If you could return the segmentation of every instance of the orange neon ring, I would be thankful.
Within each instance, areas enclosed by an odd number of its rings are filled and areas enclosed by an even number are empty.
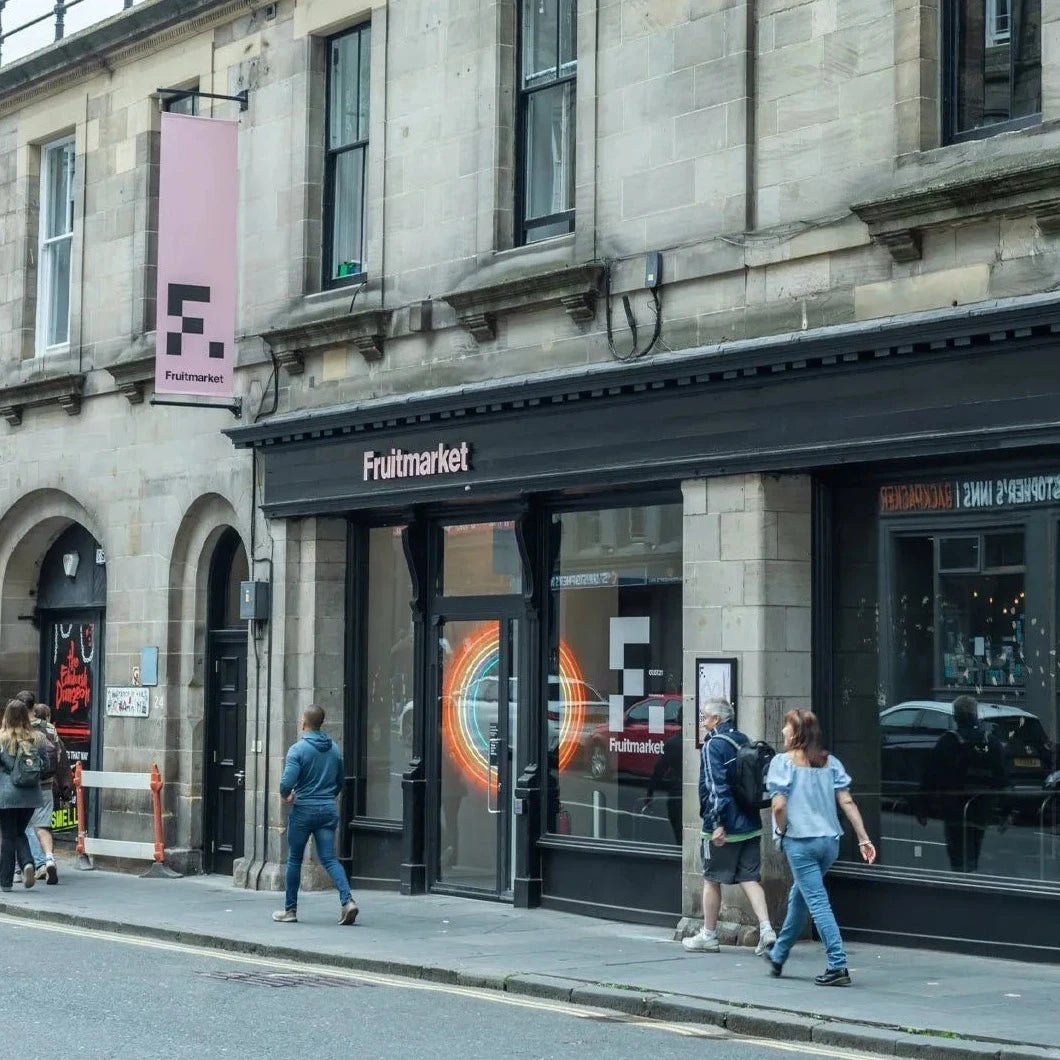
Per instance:
[[[486,678],[497,675],[499,667],[499,626],[491,621],[478,626],[461,644],[455,656],[446,666],[442,694],[443,753],[448,753],[452,763],[469,782],[481,790],[486,790],[489,782],[489,731],[483,729],[479,715],[478,690]],[[559,702],[558,765],[561,770],[566,768],[577,754],[585,720],[586,705],[582,696],[584,678],[574,653],[564,640],[559,645]]]

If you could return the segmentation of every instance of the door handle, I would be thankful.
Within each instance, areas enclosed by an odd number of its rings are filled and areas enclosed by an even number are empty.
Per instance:
[[[243,787],[245,779],[245,771],[238,771],[233,774],[233,778],[235,782],[237,787]]]

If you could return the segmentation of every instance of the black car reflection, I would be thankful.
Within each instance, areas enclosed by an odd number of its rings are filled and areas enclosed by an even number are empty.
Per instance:
[[[913,700],[884,709],[880,714],[882,789],[884,796],[892,800],[914,800],[922,789],[933,751],[943,733],[958,731],[952,703]],[[980,702],[977,706],[978,719],[985,732],[1003,748],[1005,774],[1009,788],[1041,791],[1053,769],[1053,747],[1039,719],[1029,712],[1013,705]]]

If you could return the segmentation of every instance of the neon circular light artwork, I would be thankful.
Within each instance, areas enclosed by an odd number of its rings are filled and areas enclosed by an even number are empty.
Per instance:
[[[489,748],[490,726],[498,721],[499,699],[499,626],[491,622],[478,627],[462,643],[452,659],[447,661],[442,694],[443,753],[449,754],[452,763],[471,784],[486,791],[489,781]],[[585,723],[584,678],[576,659],[566,642],[561,642],[559,653],[559,724],[558,741],[559,769],[565,769],[577,754]],[[550,700],[555,692],[550,687]]]

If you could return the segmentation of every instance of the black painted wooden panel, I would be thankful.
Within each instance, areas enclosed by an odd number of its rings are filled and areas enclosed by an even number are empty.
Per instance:
[[[446,427],[437,423],[388,431],[355,432],[265,447],[265,506],[276,515],[398,506],[411,503],[470,501],[489,496],[583,486],[646,482],[749,470],[791,470],[920,455],[938,455],[1014,445],[1060,444],[1060,363],[1052,348],[991,347],[973,355],[946,354],[886,359],[871,367],[806,374],[789,371],[772,378],[644,390],[630,395],[548,403],[520,410],[453,418]],[[364,482],[364,451],[420,451],[465,442],[472,446],[469,472]]]

